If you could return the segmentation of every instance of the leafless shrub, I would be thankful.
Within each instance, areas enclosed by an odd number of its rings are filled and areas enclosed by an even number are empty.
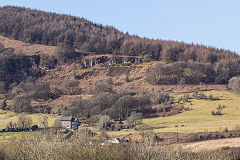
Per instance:
[[[2,52],[5,48],[3,44],[1,42],[0,44],[0,52]]]
[[[108,78],[106,79],[105,79],[96,83],[92,90],[93,90],[94,94],[97,94],[101,92],[112,92],[112,80]]]
[[[7,89],[7,85],[6,82],[4,82],[0,81],[0,94],[2,94],[6,93]]]
[[[153,104],[161,104],[169,101],[170,99],[170,97],[168,93],[164,92],[160,92],[156,91],[157,92],[153,92],[151,95],[151,100]]]
[[[74,53],[75,53],[74,49],[71,45],[64,43],[59,43],[55,50],[55,55],[57,59],[60,64],[65,63],[68,59],[72,58]]]
[[[239,92],[240,92],[240,77],[234,77],[230,79],[228,83],[228,88],[229,88],[234,91]]]
[[[24,95],[19,95],[21,96],[16,96],[14,97],[14,101],[13,105],[11,109],[15,112],[32,112],[32,110],[30,102],[30,98],[28,96]]]
[[[201,159],[210,160],[229,160],[233,157],[227,152],[229,151],[221,150],[206,152],[202,152],[196,153],[186,152],[180,149],[173,148],[169,146],[155,146],[153,140],[151,140],[153,134],[145,134],[145,137],[149,137],[138,143],[133,142],[126,147],[121,144],[112,145],[108,145],[100,146],[101,139],[97,139],[93,137],[91,133],[87,130],[83,129],[74,133],[70,138],[66,138],[67,135],[59,131],[55,130],[49,130],[39,133],[35,136],[24,136],[23,138],[7,143],[2,143],[0,147],[0,156],[6,159],[12,160],[31,159],[64,159],[68,160],[73,159],[96,159],[123,160],[128,159],[137,160],[141,159],[166,160],[170,160],[174,159],[183,160]]]
[[[32,119],[28,116],[27,115],[22,113],[22,114],[19,115],[17,122],[18,127],[21,129],[31,128],[32,123]]]
[[[40,60],[40,65],[42,68],[49,69],[54,69],[57,64],[57,60],[53,57],[46,55],[41,55]]]
[[[66,94],[74,95],[75,94],[80,94],[79,87],[78,89],[79,82],[76,80],[68,80],[64,82],[63,81],[62,88],[63,92]]]
[[[12,89],[12,94],[13,96],[26,95],[30,98],[35,99],[48,99],[50,92],[50,87],[48,83],[42,82],[21,82],[20,84]]]

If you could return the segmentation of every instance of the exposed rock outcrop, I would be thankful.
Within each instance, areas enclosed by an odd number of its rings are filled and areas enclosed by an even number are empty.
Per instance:
[[[96,65],[96,64],[100,64],[108,62],[106,63],[111,66],[120,64],[135,63],[141,63],[143,62],[142,58],[132,57],[128,57],[116,56],[109,58],[111,57],[104,56],[100,56],[102,57],[92,58],[87,58],[83,59],[83,62],[82,63],[84,68],[90,68]]]

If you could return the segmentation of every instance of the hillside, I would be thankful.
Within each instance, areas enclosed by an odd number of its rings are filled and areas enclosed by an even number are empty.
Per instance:
[[[231,51],[202,45],[166,40],[145,38],[123,32],[111,26],[104,26],[76,16],[61,14],[14,6],[4,6],[0,5],[0,160],[11,159],[126,159],[175,159],[179,160],[204,159],[208,160],[221,159],[240,159],[240,55]],[[191,18],[174,20],[166,18],[175,27],[187,28],[183,24]],[[79,9],[83,8],[92,13],[93,3],[90,10],[81,1],[80,5],[73,4]],[[146,7],[139,9],[134,2],[134,7],[144,14],[149,13]],[[182,11],[182,2],[175,6],[171,3],[171,17],[173,8],[177,7]],[[191,20],[200,22],[201,18],[192,16]],[[141,21],[146,27],[150,21],[144,20],[148,15]],[[199,26],[204,29],[208,18]],[[196,10],[186,5],[189,13]],[[158,14],[156,19],[160,22],[164,22]],[[106,5],[111,10],[110,5],[101,2],[101,5]],[[124,15],[129,14],[125,7]],[[216,24],[217,20],[207,24]],[[171,26],[164,25],[171,31]],[[136,12],[136,16],[140,18],[140,14]],[[165,14],[168,12],[158,9]],[[210,6],[210,4],[206,4],[202,7]],[[164,6],[164,10],[169,8]],[[57,8],[61,6],[53,6]],[[180,13],[175,9],[176,13]]]
[[[169,62],[184,61],[192,60],[192,61],[208,63],[215,63],[223,59],[238,58],[236,54],[232,52],[214,48],[197,45],[180,43],[171,41],[155,40],[128,35],[127,33],[123,33],[112,27],[94,23],[82,18],[74,17],[76,16],[63,15],[24,8],[8,6],[0,8],[0,34],[16,40],[20,40],[24,42],[48,45],[56,45],[60,42],[64,42],[82,51],[93,52],[96,54],[109,54],[135,56],[145,56],[155,60],[160,60]]]
[[[70,63],[74,62],[83,65],[89,65],[91,60],[95,63],[105,63],[110,61],[115,63],[132,62],[140,62],[160,61],[169,65],[159,65],[150,69],[151,71],[148,75],[147,82],[153,84],[197,84],[201,83],[210,84],[226,84],[230,78],[240,74],[240,60],[237,54],[232,52],[199,45],[187,44],[180,42],[157,40],[148,39],[130,35],[119,31],[113,27],[105,26],[91,22],[83,18],[79,18],[74,16],[58,14],[18,7],[7,6],[0,8],[0,34],[13,40],[19,40],[21,41],[8,42],[1,40],[5,47],[9,49],[5,53],[12,52],[11,48],[15,49],[14,54],[33,56],[40,55],[46,55],[35,58],[40,58],[52,68],[62,60],[57,59],[54,47],[62,43],[68,45],[71,51],[66,54],[64,58],[64,63],[67,60],[72,59]],[[70,54],[74,49],[77,54]],[[172,73],[163,72],[171,69]],[[46,61],[47,59],[51,59],[51,64]],[[126,56],[119,59],[117,56]],[[155,77],[166,77],[158,79]],[[106,58],[102,55],[108,55]],[[11,81],[16,82],[13,78]]]
[[[33,94],[30,91],[23,88],[30,87],[32,83],[39,84],[41,89],[41,85],[46,83],[49,88],[49,92],[47,89],[47,97],[39,98],[43,100],[31,99],[31,105],[37,113],[51,113],[64,114],[64,109],[72,106],[73,101],[81,97],[88,98],[95,94],[93,89],[96,84],[109,78],[111,79],[111,86],[113,91],[113,95],[116,96],[122,92],[130,92],[128,93],[123,93],[127,95],[132,94],[136,97],[140,98],[142,96],[147,95],[151,96],[155,91],[160,91],[168,93],[187,93],[196,91],[217,90],[223,91],[227,90],[226,85],[206,84],[193,84],[189,85],[182,84],[174,85],[153,85],[146,82],[146,76],[150,69],[158,63],[157,61],[145,62],[132,62],[128,61],[127,63],[120,61],[127,57],[120,57],[122,56],[115,57],[110,54],[98,55],[87,54],[81,58],[80,62],[74,59],[70,59],[65,63],[56,65],[52,68],[47,68],[44,64],[45,60],[41,58],[45,56],[51,57],[55,55],[56,46],[47,46],[35,44],[23,43],[23,42],[2,37],[0,41],[6,48],[4,49],[3,54],[10,48],[14,51],[13,56],[8,57],[10,62],[14,61],[18,62],[21,67],[14,72],[6,72],[8,79],[8,81],[1,81],[6,83],[7,87],[6,91],[2,92],[8,103],[9,107],[14,106],[14,97],[20,96],[26,97],[26,95]],[[64,84],[69,81],[76,81],[75,89],[70,93],[65,91]],[[106,61],[90,66],[85,67],[83,62],[92,60],[96,61],[99,59],[106,59]],[[40,58],[40,62],[31,65],[31,56],[36,56]],[[128,60],[135,60],[140,57],[135,56],[127,56]],[[42,74],[31,74],[39,71]],[[30,56],[30,60],[27,64],[26,61]],[[150,116],[149,113],[146,112],[146,116]],[[7,60],[8,68],[10,63]],[[51,97],[52,93],[56,97]],[[146,102],[150,98],[147,96]],[[14,64],[13,62],[13,67],[17,67]],[[128,81],[126,81],[126,77],[128,77]],[[170,115],[177,113],[169,113]],[[16,96],[16,89],[18,94]],[[69,90],[72,90],[70,86]],[[24,65],[26,62],[27,66]],[[153,114],[152,116],[157,116]],[[11,77],[12,83],[10,80]]]
[[[214,90],[222,92],[228,91],[227,84],[229,79],[240,74],[240,57],[233,52],[202,46],[169,41],[147,39],[129,35],[121,32],[112,27],[95,24],[82,18],[17,7],[8,6],[0,8],[0,47],[0,84],[1,102],[6,102],[5,109],[16,112],[43,113],[47,114],[72,115],[80,117],[87,121],[96,121],[96,115],[106,115],[115,120],[125,120],[133,113],[139,113],[145,118],[156,118],[142,123],[155,121],[159,117],[168,117],[172,119],[188,114],[182,109],[189,106],[184,103],[180,103],[175,94],[192,93],[196,91],[209,91]]]

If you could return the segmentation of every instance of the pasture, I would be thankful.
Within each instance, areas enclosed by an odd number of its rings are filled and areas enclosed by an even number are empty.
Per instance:
[[[9,123],[10,122],[17,122],[17,121],[19,114],[20,113],[16,113],[9,111],[5,110],[1,110],[0,108],[0,130],[6,128],[6,127]],[[39,114],[41,113],[37,114],[36,113],[34,114],[26,114],[31,117],[32,121],[32,125],[36,124],[37,125],[41,127],[40,120],[40,118],[44,116],[44,117],[48,117],[48,123],[49,127],[53,126],[54,124],[55,119],[59,118],[59,116],[58,115],[44,114]]]
[[[151,118],[143,119],[142,123],[149,126],[155,133],[162,132],[170,132],[189,133],[209,131],[209,132],[213,131],[217,131],[225,129],[225,128],[232,129],[240,124],[240,94],[234,92],[226,91],[206,91],[202,93],[204,93],[207,97],[211,94],[216,97],[219,97],[220,100],[216,100],[212,101],[207,99],[190,99],[190,102],[183,103],[184,107],[188,107],[191,109],[188,111],[182,111],[182,113],[173,116],[165,117]],[[116,135],[132,133],[136,133],[136,130],[124,130],[119,132],[109,132],[110,135]],[[212,115],[210,111],[216,111],[218,106],[219,105],[225,105],[226,107],[222,109],[222,115]],[[174,94],[175,102],[179,97],[183,96],[183,94]],[[189,95],[193,95],[190,92]]]
[[[4,142],[13,141],[13,140],[21,138],[25,136],[32,136],[36,134],[38,132],[0,132],[0,142]]]

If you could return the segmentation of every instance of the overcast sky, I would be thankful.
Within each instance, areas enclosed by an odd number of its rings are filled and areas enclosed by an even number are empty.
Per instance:
[[[31,8],[60,13],[69,14],[80,17],[83,17],[91,21],[105,25],[111,25],[124,32],[129,32],[129,34],[135,34],[144,37],[167,40],[183,41],[189,43],[202,44],[218,48],[222,48],[234,51],[240,54],[240,45],[239,41],[240,35],[240,0],[118,0],[120,1],[112,0],[0,0],[0,6],[9,5],[22,6]]]

